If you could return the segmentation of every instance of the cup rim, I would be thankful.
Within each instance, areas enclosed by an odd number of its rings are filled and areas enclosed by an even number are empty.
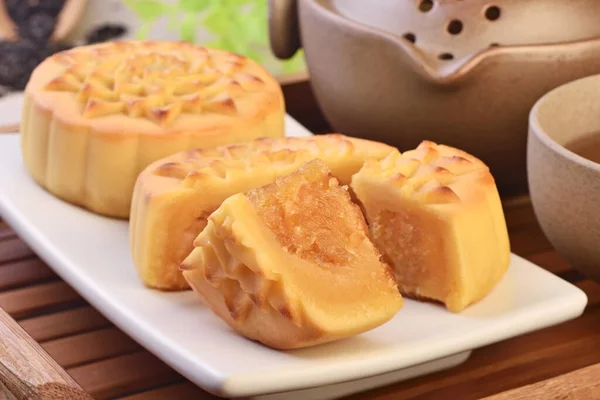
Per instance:
[[[556,95],[561,92],[566,90],[573,85],[582,83],[584,81],[600,80],[600,74],[595,74],[567,82],[552,89],[540,97],[534,104],[529,113],[529,129],[543,144],[554,152],[579,164],[587,168],[600,172],[600,164],[592,161],[575,153],[559,143],[550,136],[542,126],[539,121],[538,116],[539,110],[549,98]],[[600,95],[598,100],[600,102]]]

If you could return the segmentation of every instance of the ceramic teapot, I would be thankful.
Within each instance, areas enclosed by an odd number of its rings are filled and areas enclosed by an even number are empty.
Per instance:
[[[334,129],[349,135],[384,141],[402,150],[415,147],[423,138],[458,147],[477,156],[489,165],[502,195],[524,194],[527,190],[526,167],[526,144],[529,111],[538,98],[553,88],[571,80],[600,72],[600,0],[468,0],[270,0],[270,41],[273,52],[281,59],[291,57],[300,46],[304,49],[312,85],[319,105]]]

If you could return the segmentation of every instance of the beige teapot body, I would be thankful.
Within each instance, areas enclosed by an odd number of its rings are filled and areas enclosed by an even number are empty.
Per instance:
[[[479,157],[490,166],[500,190],[505,196],[527,192],[526,165],[526,149],[528,114],[536,100],[553,88],[571,80],[600,72],[600,1],[594,0],[507,0],[501,1],[413,0],[271,0],[271,42],[274,53],[281,58],[291,57],[301,44],[304,49],[314,91],[322,111],[335,130],[350,135],[383,141],[402,150],[414,147],[424,138],[459,147]]]

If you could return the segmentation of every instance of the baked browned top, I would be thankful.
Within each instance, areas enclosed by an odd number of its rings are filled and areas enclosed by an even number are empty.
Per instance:
[[[208,177],[218,177],[225,180],[242,171],[249,172],[256,169],[276,169],[278,165],[292,164],[304,162],[316,157],[322,157],[326,159],[348,159],[354,155],[371,152],[375,155],[387,152],[392,152],[393,148],[384,144],[337,134],[328,134],[309,137],[261,138],[240,144],[229,145],[212,148],[202,148],[181,152],[151,165],[144,173],[172,178],[180,182],[183,187],[192,187],[197,182]]]
[[[245,99],[256,100],[250,94],[260,92],[278,93],[280,89],[275,81],[260,65],[245,57],[225,51],[207,48],[186,42],[150,41],[121,41],[79,47],[53,55],[38,67],[31,86],[44,92],[60,92],[71,93],[81,116],[88,119],[114,115],[121,115],[138,119],[145,119],[162,127],[169,127],[184,114],[200,115],[211,113],[229,116],[243,114],[239,106]]]
[[[435,204],[456,203],[469,197],[474,191],[472,187],[462,184],[467,180],[483,185],[487,181],[494,182],[487,166],[481,161],[475,157],[458,149],[428,141],[424,141],[415,149],[402,153],[395,151],[382,160],[367,160],[363,168],[356,176],[360,179],[364,178],[387,184],[399,191],[404,197],[411,198],[425,204]]]

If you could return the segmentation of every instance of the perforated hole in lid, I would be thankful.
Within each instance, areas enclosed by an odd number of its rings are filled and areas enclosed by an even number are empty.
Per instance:
[[[422,12],[426,12],[430,11],[433,7],[434,4],[432,0],[420,0],[419,3],[419,10]]]
[[[456,35],[461,33],[463,29],[463,25],[461,21],[455,19],[450,21],[447,27],[447,31],[452,35]]]
[[[409,32],[409,33],[404,34],[404,38],[410,42],[413,43],[417,42],[416,41],[416,36],[412,33]]]
[[[493,21],[497,20],[500,18],[501,14],[501,9],[497,6],[489,6],[485,11],[485,16],[488,20]]]

